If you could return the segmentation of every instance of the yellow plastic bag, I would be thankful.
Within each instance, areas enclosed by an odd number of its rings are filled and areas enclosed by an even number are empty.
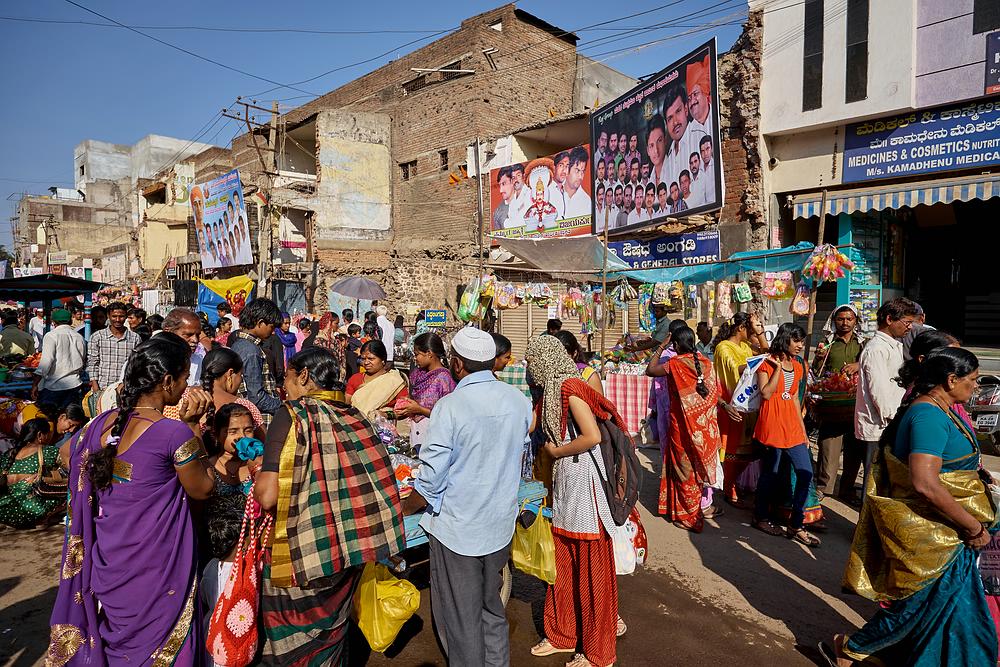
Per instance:
[[[374,651],[383,652],[390,647],[404,624],[418,610],[420,603],[420,593],[411,582],[393,576],[385,566],[379,563],[367,563],[364,569],[354,599],[354,609],[358,625]]]
[[[515,529],[512,546],[512,560],[517,569],[553,585],[556,578],[555,553],[554,543],[550,522],[542,517],[540,512],[530,527],[524,528],[519,521]]]

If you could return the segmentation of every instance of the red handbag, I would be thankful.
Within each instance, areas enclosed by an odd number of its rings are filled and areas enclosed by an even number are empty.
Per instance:
[[[260,515],[259,506],[254,499],[251,487],[248,497],[235,559],[229,577],[225,583],[210,620],[206,643],[206,647],[214,663],[221,667],[245,667],[253,662],[259,644],[258,617],[260,597],[260,578],[264,552],[270,532],[272,520],[270,514],[265,514],[259,524],[255,517]]]

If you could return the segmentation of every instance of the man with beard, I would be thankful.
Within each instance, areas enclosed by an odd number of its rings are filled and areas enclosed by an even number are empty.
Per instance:
[[[594,161],[595,165],[604,162],[608,149],[608,133],[606,130],[602,130],[599,134],[596,150],[594,152]]]
[[[613,178],[613,176],[617,167],[616,160],[618,145],[618,133],[612,132],[609,139],[607,151],[605,152],[604,159],[606,163],[606,170],[609,178]]]
[[[685,88],[677,83],[669,87],[665,97],[664,108],[665,126],[669,141],[664,162],[666,173],[672,178],[679,178],[680,172],[688,169],[688,162],[690,154],[698,149],[699,143],[702,137],[706,136],[704,130],[690,126],[687,94]]]
[[[617,163],[617,182],[623,185],[628,184],[627,170],[627,166],[623,159]]]
[[[650,169],[650,165],[648,162],[644,162],[641,166],[641,181],[645,186],[649,181]]]
[[[629,163],[629,183],[634,187],[641,186],[640,177],[640,162],[638,158],[633,158]]]
[[[520,163],[511,164],[512,175],[514,180],[512,197],[509,206],[509,227],[519,227],[525,225],[525,213],[532,205],[532,198],[530,188],[526,188],[524,182],[525,178],[524,165]]]
[[[629,138],[628,150],[624,155],[626,163],[630,165],[635,161],[641,161],[641,155],[637,149],[638,139],[638,134],[631,134]],[[635,180],[638,181],[638,174]]]
[[[628,211],[626,207],[623,185],[619,184],[615,186],[615,201],[617,213],[617,216],[613,225],[612,224],[612,229],[627,225]]]

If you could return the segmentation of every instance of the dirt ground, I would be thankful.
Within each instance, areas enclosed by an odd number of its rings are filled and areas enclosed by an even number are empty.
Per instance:
[[[874,610],[869,602],[840,593],[840,582],[857,513],[836,501],[823,501],[829,529],[821,535],[824,544],[814,551],[783,538],[772,537],[749,528],[749,513],[726,506],[726,513],[697,535],[680,530],[655,515],[659,473],[658,464],[650,463],[651,450],[640,450],[648,474],[643,482],[640,510],[649,540],[649,561],[634,576],[619,577],[620,613],[630,627],[618,643],[618,665],[728,664],[820,665],[816,644],[837,632],[860,626]],[[22,667],[41,665],[48,640],[48,618],[58,582],[62,527],[16,532],[0,531],[0,664]],[[421,607],[386,654],[371,654],[361,637],[355,637],[351,647],[351,665],[421,667],[446,664],[433,633],[426,579],[417,568],[412,578],[422,590]],[[540,638],[544,587],[539,581],[517,572],[508,614],[511,637],[512,665],[548,667],[566,663],[567,655],[533,658],[528,651]]]

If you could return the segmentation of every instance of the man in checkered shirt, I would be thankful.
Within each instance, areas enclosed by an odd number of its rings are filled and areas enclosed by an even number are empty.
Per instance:
[[[112,303],[107,306],[108,327],[97,331],[91,335],[88,346],[87,372],[90,378],[91,387],[95,394],[113,385],[121,379],[124,368],[132,352],[141,342],[140,335],[124,327],[128,308],[122,303]]]
[[[243,363],[243,381],[238,394],[247,399],[259,409],[265,422],[265,426],[269,425],[272,417],[281,404],[273,372],[269,367],[264,353],[260,346],[262,342],[273,335],[275,328],[283,322],[282,313],[274,301],[266,298],[259,298],[252,301],[244,307],[239,316],[241,329],[230,335],[229,346],[232,351],[239,355]]]

